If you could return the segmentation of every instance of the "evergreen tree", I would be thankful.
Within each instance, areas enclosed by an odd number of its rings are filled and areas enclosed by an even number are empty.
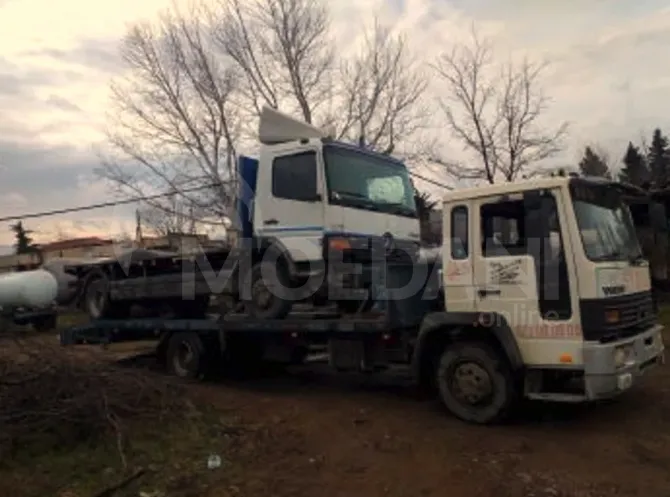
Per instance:
[[[440,233],[434,233],[430,221],[430,215],[432,211],[434,211],[438,203],[430,198],[429,194],[415,190],[415,195],[414,197],[418,216],[420,223],[420,235],[422,242],[430,244],[435,243],[439,243],[441,238]]]
[[[649,148],[647,161],[648,161],[652,182],[655,187],[660,188],[667,186],[670,175],[670,151],[668,148],[668,138],[662,134],[661,130],[658,128],[654,130],[651,143]]]
[[[606,160],[597,153],[590,147],[587,146],[583,157],[579,163],[579,168],[582,175],[587,176],[596,176],[611,179],[612,176],[608,166]]]
[[[15,238],[15,242],[14,246],[16,254],[25,254],[35,252],[36,248],[30,235],[33,232],[25,229],[21,221],[11,226],[11,230],[14,232]]]
[[[434,210],[438,202],[431,200],[430,196],[426,192],[422,192],[416,191],[414,198],[417,210],[417,214],[420,220],[424,220],[424,221],[429,219],[430,212]]]
[[[623,159],[624,166],[619,174],[619,181],[623,183],[628,183],[640,187],[645,186],[650,180],[650,174],[646,159],[640,152],[639,148],[629,142],[626,152]]]

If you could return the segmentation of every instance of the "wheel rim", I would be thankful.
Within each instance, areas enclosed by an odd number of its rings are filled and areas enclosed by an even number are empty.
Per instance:
[[[465,361],[455,365],[450,376],[451,380],[449,383],[450,389],[454,397],[461,403],[468,406],[479,406],[490,403],[493,397],[494,391],[492,379],[488,372],[482,366],[475,362]]]
[[[182,342],[179,346],[175,355],[175,369],[181,374],[185,373],[189,371],[188,366],[193,360],[195,355],[192,348],[190,344],[186,342]]]
[[[272,304],[273,300],[273,295],[269,288],[261,281],[257,281],[254,285],[252,289],[252,296],[253,302],[256,307],[260,309],[266,310],[270,308]]]
[[[104,306],[105,292],[103,288],[102,281],[98,279],[94,281],[89,285],[88,294],[88,304],[89,312],[92,316],[97,317],[101,315],[101,312]]]

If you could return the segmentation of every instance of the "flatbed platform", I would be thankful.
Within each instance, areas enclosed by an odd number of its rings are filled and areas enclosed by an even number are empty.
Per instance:
[[[366,335],[382,333],[390,329],[388,320],[381,316],[343,317],[332,313],[311,313],[306,312],[292,314],[282,320],[256,320],[242,314],[230,314],[223,320],[217,315],[211,315],[204,319],[176,319],[148,318],[99,320],[66,329],[60,332],[60,343],[64,346],[83,344],[105,344],[129,341],[139,341],[157,339],[165,332],[193,332],[204,335],[221,333],[230,334],[242,333],[248,336],[286,334],[303,336],[326,335],[333,338],[352,337],[360,337]]]

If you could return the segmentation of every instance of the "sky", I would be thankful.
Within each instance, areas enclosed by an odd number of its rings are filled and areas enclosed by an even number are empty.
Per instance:
[[[360,34],[364,20],[376,15],[406,33],[413,48],[428,62],[466,37],[472,24],[495,42],[496,55],[501,58],[526,56],[551,63],[542,86],[552,101],[542,120],[548,127],[570,122],[565,152],[556,160],[575,165],[586,145],[597,144],[618,161],[629,140],[637,141],[651,134],[654,127],[670,130],[670,114],[664,104],[670,91],[670,68],[666,55],[670,40],[670,8],[665,0],[587,0],[340,0],[332,3],[333,27],[339,40],[353,40]],[[123,0],[91,2],[80,0],[0,0],[0,217],[102,202],[112,198],[108,188],[97,179],[95,172],[109,98],[110,79],[123,73],[118,56],[119,42],[130,23],[153,18],[173,0]],[[42,241],[57,236],[102,235],[134,231],[132,206],[30,220],[24,222]],[[13,243],[8,223],[0,223],[0,246]],[[439,86],[430,90],[439,95]]]

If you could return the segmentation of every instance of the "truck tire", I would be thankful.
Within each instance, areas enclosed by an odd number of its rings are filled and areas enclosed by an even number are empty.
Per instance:
[[[286,294],[289,289],[289,279],[287,270],[281,265],[274,264],[268,261],[261,261],[253,266],[245,279],[243,291],[250,294],[250,298],[244,300],[245,310],[251,317],[262,320],[281,319],[287,316],[292,308],[292,301],[288,299]]]
[[[84,294],[83,299],[84,309],[89,316],[91,320],[111,318],[123,318],[127,317],[130,307],[128,303],[112,301],[109,294],[109,277],[101,270],[95,269],[87,276],[84,288]]]
[[[179,378],[193,380],[199,379],[203,377],[206,370],[207,360],[204,344],[198,335],[192,332],[179,332],[173,334],[168,341],[165,356],[165,362],[170,372]]]
[[[438,362],[436,369],[436,383],[441,401],[452,414],[464,421],[479,424],[491,424],[505,420],[517,399],[517,388],[510,368],[495,350],[486,343],[472,342],[456,342],[447,345]]]
[[[219,295],[215,298],[214,307],[216,311],[219,315],[219,320],[221,321],[225,320],[226,316],[236,313],[241,311],[241,305],[236,295],[225,295],[221,294],[223,295]]]

